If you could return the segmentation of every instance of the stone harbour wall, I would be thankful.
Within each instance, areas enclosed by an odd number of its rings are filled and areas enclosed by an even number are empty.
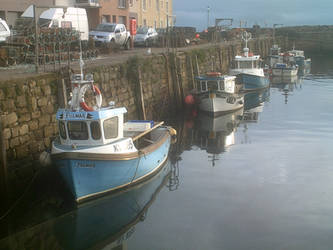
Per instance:
[[[213,45],[202,48],[187,49],[182,52],[171,50],[169,54],[158,54],[147,57],[130,57],[126,63],[114,65],[103,65],[93,68],[89,68],[87,72],[93,73],[95,82],[102,92],[103,98],[103,105],[107,105],[110,101],[114,101],[117,106],[124,106],[128,109],[127,119],[144,119],[144,112],[146,119],[162,120],[175,113],[169,110],[181,110],[184,98],[194,86],[194,76],[210,71],[220,71],[227,74],[232,59],[242,51],[242,44],[232,44]],[[3,134],[8,161],[13,162],[20,160],[37,160],[41,152],[50,147],[52,139],[57,135],[58,131],[55,115],[58,108],[64,106],[62,78],[66,86],[67,99],[70,100],[70,86],[68,74],[44,74],[20,80],[10,80],[0,83],[0,103]],[[258,53],[263,57],[267,56],[272,43],[271,39],[251,40],[249,46],[251,51],[256,54]]]

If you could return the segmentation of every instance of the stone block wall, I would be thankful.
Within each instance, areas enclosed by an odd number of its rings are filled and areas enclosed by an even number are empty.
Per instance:
[[[55,111],[57,107],[56,91],[57,87],[57,78],[53,75],[46,75],[42,77],[3,82],[0,86],[0,100],[1,118],[8,160],[27,158],[32,160],[38,156],[45,148],[50,146],[50,138],[54,136],[58,131],[55,122]]]
[[[155,55],[148,57],[137,57],[129,58],[126,63],[91,68],[86,70],[94,75],[95,82],[102,92],[104,106],[113,100],[119,106],[124,106],[128,109],[127,119],[143,119],[142,108],[144,106],[147,119],[162,120],[176,112],[170,112],[170,108],[181,110],[184,98],[194,86],[194,77],[212,70],[227,73],[231,62],[235,55],[241,52],[242,48],[241,44],[227,44],[218,46],[214,45],[200,49],[187,50],[182,52]],[[8,160],[29,159],[37,159],[40,153],[50,146],[52,138],[57,135],[58,131],[55,115],[59,105],[59,91],[62,76],[54,74],[46,74],[26,79],[0,82],[0,97],[1,119],[3,123],[3,133],[5,140]],[[249,45],[251,51],[256,54],[267,55],[271,46],[271,39],[251,41]],[[144,105],[142,105],[140,86],[142,91]],[[67,78],[67,89],[71,89]],[[69,90],[67,94],[69,101]]]

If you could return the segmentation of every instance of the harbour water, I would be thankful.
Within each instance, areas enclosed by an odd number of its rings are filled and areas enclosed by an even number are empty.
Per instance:
[[[311,74],[295,79],[273,79],[269,90],[247,95],[245,109],[214,119],[194,113],[187,114],[174,122],[179,134],[177,143],[173,146],[168,163],[153,179],[131,190],[97,200],[76,208],[67,193],[63,183],[55,173],[44,173],[51,182],[43,181],[34,185],[28,196],[22,199],[22,203],[0,222],[0,249],[191,249],[315,249],[324,250],[333,249],[333,153],[333,59],[313,58]],[[34,199],[36,203],[29,203],[29,199]]]

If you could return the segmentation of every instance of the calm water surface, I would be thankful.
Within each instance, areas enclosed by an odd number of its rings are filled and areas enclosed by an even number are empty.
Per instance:
[[[291,249],[333,249],[333,71],[332,60],[313,59],[312,74],[287,84],[280,79],[274,79],[272,87],[267,91],[246,95],[246,106],[244,110],[215,119],[200,115],[194,116],[188,115],[178,123],[179,138],[172,151],[169,161],[159,174],[150,181],[125,193],[95,201],[73,210],[72,205],[63,205],[61,214],[58,210],[53,220],[48,220],[31,228],[24,228],[6,238],[0,239],[0,249],[10,248],[15,249],[83,249],[93,247],[100,249],[112,249],[118,246],[130,249]],[[16,231],[11,221],[7,231],[11,232]],[[28,221],[22,214],[22,221]]]

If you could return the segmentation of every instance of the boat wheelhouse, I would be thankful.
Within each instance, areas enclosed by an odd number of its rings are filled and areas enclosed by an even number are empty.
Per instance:
[[[173,128],[162,126],[163,122],[156,124],[152,121],[130,121],[124,124],[124,115],[127,111],[125,107],[115,108],[112,102],[109,107],[101,108],[101,94],[97,86],[93,85],[92,76],[83,80],[83,75],[75,75],[72,80],[73,92],[70,108],[59,109],[56,116],[59,126],[59,137],[52,144],[51,156],[78,202],[124,187],[131,185],[147,178],[158,170],[167,159]],[[96,106],[92,107],[88,106],[84,100],[85,92],[89,88],[95,92]]]
[[[250,33],[245,32],[243,38],[246,43],[245,47],[243,50],[243,55],[239,55],[235,56],[232,67],[229,71],[229,74],[232,75],[237,76],[237,81],[244,84],[244,91],[248,91],[260,89],[265,88],[269,86],[269,81],[265,76],[263,68],[261,67],[261,63],[260,56],[249,52],[249,48],[247,48],[247,41],[251,39]]]
[[[270,53],[268,57],[268,64],[271,69],[276,63],[282,63],[283,61],[283,57],[281,53],[281,48],[276,44],[274,44],[270,49]]]
[[[231,76],[223,75],[218,72],[210,72],[205,75],[200,76],[196,77],[196,88],[193,92],[197,101],[200,110],[206,112],[213,114],[215,116],[228,112],[239,109],[243,107],[243,95],[240,91],[242,87],[240,84],[236,84],[235,80],[236,76]]]

